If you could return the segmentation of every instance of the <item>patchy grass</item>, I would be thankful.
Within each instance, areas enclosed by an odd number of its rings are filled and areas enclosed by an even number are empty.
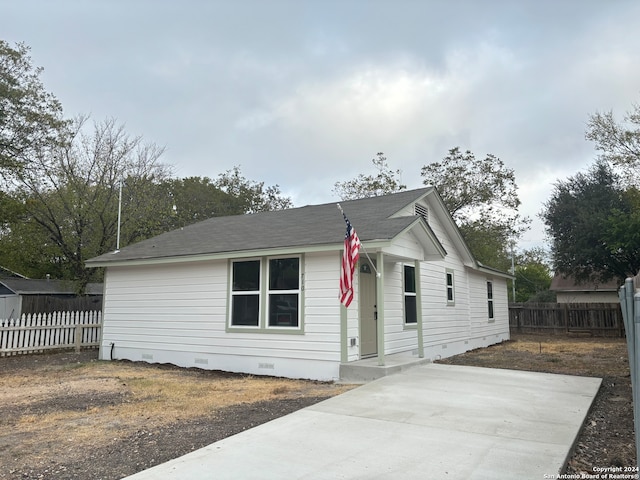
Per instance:
[[[55,457],[71,449],[101,448],[107,446],[116,439],[133,435],[137,432],[160,428],[205,417],[214,419],[220,411],[232,406],[306,397],[330,397],[353,387],[320,382],[230,374],[218,372],[125,362],[102,362],[94,361],[49,366],[42,355],[40,364],[25,368],[8,369],[0,373],[0,464],[6,456],[17,458],[27,455],[34,461]]]

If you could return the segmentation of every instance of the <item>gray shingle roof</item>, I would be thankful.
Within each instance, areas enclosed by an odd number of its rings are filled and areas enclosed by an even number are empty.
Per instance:
[[[103,254],[88,261],[87,266],[130,260],[152,259],[194,255],[215,254],[292,247],[306,247],[335,244],[337,249],[341,248],[345,230],[345,224],[335,202],[331,203],[246,215],[216,217],[122,248],[120,252]],[[413,203],[432,191],[430,187],[383,196],[340,202],[346,214],[363,242],[375,240],[390,240],[416,221],[415,216],[388,218],[406,206]]]
[[[76,295],[76,286],[74,282],[63,280],[56,280],[16,278],[5,278],[0,280],[0,284],[4,286],[16,294],[25,295]],[[86,286],[85,292],[88,294],[102,294],[102,284],[93,283]]]
[[[608,281],[598,283],[590,281],[588,282],[579,283],[571,276],[564,276],[561,274],[556,274],[553,278],[550,286],[550,290],[560,292],[584,292],[607,291],[616,292],[620,287],[620,281],[616,279],[612,279]]]

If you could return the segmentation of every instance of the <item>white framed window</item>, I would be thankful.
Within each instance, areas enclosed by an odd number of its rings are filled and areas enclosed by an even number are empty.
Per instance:
[[[254,330],[279,329],[298,330],[301,325],[301,293],[302,289],[301,256],[237,260],[231,262],[230,314],[229,327]]]
[[[404,265],[404,315],[406,324],[417,324],[417,296],[416,281],[415,266],[409,265]]]
[[[446,296],[448,305],[455,305],[455,282],[454,271],[448,268],[445,273],[446,289]]]
[[[490,321],[494,319],[494,310],[493,289],[493,284],[491,281],[487,281],[487,291],[488,313],[488,317]]]

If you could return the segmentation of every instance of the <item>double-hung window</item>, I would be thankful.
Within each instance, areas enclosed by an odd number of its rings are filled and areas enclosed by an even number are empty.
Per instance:
[[[271,328],[300,328],[301,277],[300,257],[288,257],[232,261],[231,266],[231,290],[230,327],[235,327],[265,330]]]
[[[300,260],[297,256],[292,258],[269,259],[268,311],[268,327],[298,327],[299,323],[300,281],[300,270],[299,266]]]
[[[446,285],[447,305],[454,305],[455,303],[454,275],[454,271],[447,269],[446,272]]]
[[[260,304],[261,264],[260,260],[250,260],[248,261],[237,261],[232,263],[231,316],[231,326],[237,326],[258,327],[260,318]]]
[[[493,290],[493,285],[491,281],[487,281],[487,290],[488,312],[488,316],[490,322],[494,319],[494,311]]]
[[[410,265],[404,265],[404,304],[405,324],[417,324],[417,299],[416,280],[415,267]]]

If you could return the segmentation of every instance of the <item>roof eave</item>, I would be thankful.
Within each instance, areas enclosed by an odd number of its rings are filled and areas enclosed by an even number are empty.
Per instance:
[[[260,249],[222,252],[175,256],[105,260],[101,261],[97,260],[91,260],[86,262],[86,266],[90,268],[131,266],[171,264],[178,263],[188,263],[243,258],[286,255],[321,252],[338,251],[343,248],[343,243],[334,243],[330,244]],[[378,249],[386,246],[391,242],[388,240],[383,240],[377,239],[364,242],[367,248],[374,249]]]

